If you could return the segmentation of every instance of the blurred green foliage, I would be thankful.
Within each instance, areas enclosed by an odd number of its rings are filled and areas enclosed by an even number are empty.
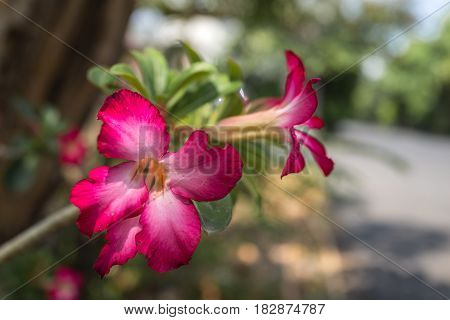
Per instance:
[[[66,124],[62,119],[57,109],[52,105],[46,104],[39,108],[40,112],[27,101],[17,97],[11,103],[12,110],[25,123],[26,131],[17,133],[12,138],[10,142],[6,147],[7,151],[5,158],[11,160],[8,165],[2,177],[2,181],[7,189],[13,191],[23,191],[29,188],[34,181],[39,162],[48,157],[56,157],[58,150],[58,137],[66,128]]]
[[[285,75],[283,50],[289,48],[299,54],[304,61],[310,77],[320,77],[323,81],[319,84],[321,100],[319,108],[326,121],[328,128],[332,128],[343,118],[356,118],[387,124],[397,124],[435,132],[450,133],[450,61],[450,26],[448,22],[437,39],[418,40],[413,33],[431,20],[436,19],[438,15],[431,17],[377,52],[374,56],[380,60],[385,71],[376,79],[368,78],[363,66],[366,62],[356,63],[417,20],[412,11],[412,1],[358,1],[336,0],[323,1],[301,0],[222,0],[141,0],[140,4],[157,10],[167,17],[187,20],[198,15],[212,16],[221,19],[233,19],[240,24],[242,32],[231,46],[231,53],[243,68],[245,90],[250,98],[280,94]],[[436,8],[430,3],[430,11]],[[428,12],[421,12],[422,17]]]
[[[376,82],[366,81],[359,82],[353,97],[353,104],[357,107],[356,111],[357,115],[364,118],[373,119],[385,124],[398,124],[441,133],[450,133],[450,23],[447,22],[439,38],[431,41],[414,41],[406,52],[392,60],[387,69],[386,74],[383,78]]]

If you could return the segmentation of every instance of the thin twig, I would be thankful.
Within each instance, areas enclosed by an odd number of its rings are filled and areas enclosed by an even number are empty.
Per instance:
[[[0,264],[34,244],[53,231],[74,222],[79,210],[75,206],[70,205],[59,210],[45,218],[8,241],[4,243],[0,246]]]

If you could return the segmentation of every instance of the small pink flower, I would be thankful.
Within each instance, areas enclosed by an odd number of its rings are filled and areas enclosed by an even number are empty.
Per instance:
[[[78,165],[82,163],[86,154],[86,147],[84,142],[79,135],[80,131],[78,128],[74,128],[58,137],[59,156],[59,160],[61,164],[70,165]]]
[[[98,149],[105,157],[123,159],[127,161],[113,167],[102,166],[91,170],[88,178],[79,182],[72,188],[70,201],[82,211],[76,223],[81,232],[88,235],[108,229],[105,244],[94,266],[101,276],[107,275],[113,265],[122,265],[139,252],[146,256],[149,266],[157,272],[164,272],[181,266],[189,262],[200,240],[201,234],[201,223],[196,209],[192,201],[213,201],[225,197],[233,188],[241,176],[242,164],[239,153],[231,146],[208,148],[208,135],[202,131],[194,131],[183,146],[176,152],[168,152],[170,138],[164,120],[157,109],[148,100],[136,93],[123,89],[107,97],[97,116],[103,123],[98,139]]]
[[[318,103],[317,94],[312,85],[320,80],[316,78],[306,81],[306,75],[304,65],[300,58],[291,51],[287,50],[285,53],[287,63],[287,67],[289,72],[285,84],[285,91],[283,97],[275,97],[259,99],[249,103],[246,107],[247,114],[226,118],[219,122],[219,127],[236,126],[240,127],[251,126],[262,128],[269,126],[283,128],[287,134],[286,136],[291,145],[291,149],[282,172],[281,178],[290,173],[297,173],[303,170],[305,163],[303,156],[300,151],[301,146],[306,146],[311,152],[313,157],[326,176],[330,174],[333,169],[334,165],[333,161],[327,156],[324,146],[316,139],[304,131],[310,129],[319,129],[323,127],[323,120],[318,117],[313,116],[317,108]]]
[[[74,269],[67,267],[59,267],[56,271],[53,279],[47,291],[47,295],[49,299],[56,300],[74,300],[79,299],[81,290],[83,283],[83,277],[81,273]]]

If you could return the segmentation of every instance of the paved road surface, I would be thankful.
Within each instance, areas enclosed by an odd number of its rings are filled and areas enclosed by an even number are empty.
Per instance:
[[[336,171],[330,179],[334,201],[330,212],[336,221],[362,239],[445,295],[450,297],[450,138],[401,129],[389,129],[360,123],[350,122],[344,125],[338,135],[339,139],[330,145],[330,153],[337,164]],[[338,231],[338,243],[344,254],[346,265],[346,278],[349,288],[349,298],[424,299],[439,299],[440,295],[408,274],[371,251],[343,232]]]

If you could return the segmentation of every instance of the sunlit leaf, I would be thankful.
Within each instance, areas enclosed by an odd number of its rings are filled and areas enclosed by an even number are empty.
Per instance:
[[[228,73],[230,77],[231,80],[236,81],[240,80],[239,81],[243,79],[243,73],[240,67],[237,62],[230,58],[227,61],[227,65]]]
[[[192,48],[189,44],[183,41],[180,41],[181,44],[188,58],[191,63],[199,62],[203,60],[199,53]]]
[[[132,88],[140,93],[145,96],[148,97],[149,95],[147,90],[142,83],[135,74],[131,67],[128,65],[124,63],[120,63],[112,66],[110,69],[111,74],[118,76],[122,78],[127,81],[127,82]]]
[[[184,94],[171,109],[171,114],[178,117],[182,117],[196,110],[207,103],[211,102],[218,98],[229,94],[238,90],[241,84],[240,82],[229,82],[228,80],[222,81],[222,79],[213,79],[203,83],[199,86],[195,86],[186,91]]]
[[[152,48],[148,48],[141,52],[137,51],[133,51],[132,54],[138,63],[141,71],[144,84],[149,94],[149,98],[152,100],[157,100],[161,94],[162,95],[166,88],[168,81],[168,75],[169,71],[167,62],[163,54],[157,50]]]
[[[189,113],[194,111],[205,104],[217,98],[219,95],[218,89],[216,87],[213,83],[208,81],[200,86],[199,87],[195,87],[190,90],[188,90],[178,102],[171,110],[171,114],[178,117],[183,117]]]
[[[102,90],[106,93],[110,93],[119,87],[118,83],[118,79],[104,69],[96,66],[90,68],[87,73],[87,78],[92,84],[96,86]]]
[[[173,76],[173,78],[170,83],[167,90],[167,96],[169,101],[168,105],[174,104],[173,98],[179,91],[188,86],[194,82],[201,80],[212,73],[218,70],[212,65],[208,63],[204,62],[200,62],[192,65],[188,68]]]
[[[222,102],[218,106],[214,113],[212,114],[209,122],[211,125],[216,124],[220,120],[224,118],[233,116],[241,114],[244,106],[242,100],[238,94],[234,93],[224,97]]]

